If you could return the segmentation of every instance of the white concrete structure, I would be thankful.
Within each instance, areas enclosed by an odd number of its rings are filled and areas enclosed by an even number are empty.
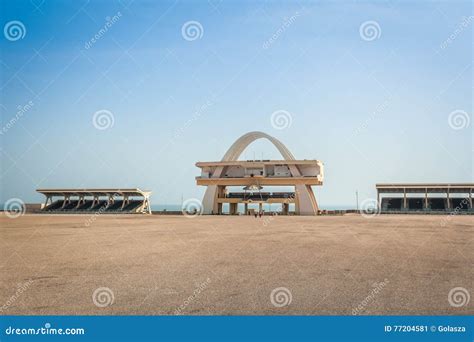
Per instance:
[[[395,184],[376,184],[378,208],[382,211],[462,211],[473,211],[473,201],[474,183],[399,183]]]
[[[249,203],[259,203],[261,209],[263,203],[282,203],[284,212],[287,212],[289,203],[295,203],[296,215],[318,215],[318,205],[311,186],[323,184],[323,163],[318,160],[296,160],[287,147],[277,139],[262,132],[250,132],[237,139],[224,156],[220,162],[199,162],[195,165],[201,169],[201,176],[196,177],[197,184],[207,186],[203,201],[203,214],[222,214],[222,203],[229,203],[231,215],[237,213],[237,207],[238,203],[244,203],[246,208]],[[269,140],[281,153],[283,160],[239,161],[237,160],[248,145],[254,141],[261,138]],[[294,186],[295,193],[267,193],[259,199],[246,197],[243,193],[235,193],[230,196],[226,195],[226,186],[246,186],[247,188],[260,189],[264,186]]]
[[[99,211],[106,213],[146,213],[151,214],[150,199],[151,191],[145,191],[137,188],[129,189],[104,189],[38,189],[37,191],[46,197],[45,202],[42,208],[42,211],[54,213],[83,213]]]

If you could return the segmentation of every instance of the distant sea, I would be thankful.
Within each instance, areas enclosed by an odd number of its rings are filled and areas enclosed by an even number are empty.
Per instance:
[[[162,210],[171,211],[181,211],[183,207],[179,204],[167,204],[165,205],[151,204],[152,211],[164,211]],[[335,205],[331,206],[321,206],[319,210],[354,210],[354,206],[346,205]],[[274,211],[281,209],[281,205],[275,204],[270,205],[266,203],[263,207],[265,211],[269,210]],[[6,204],[0,204],[0,212],[4,210]],[[249,208],[258,208],[257,204],[249,205]],[[294,210],[294,204],[290,206],[290,210]],[[228,210],[228,206],[224,205],[224,210]],[[238,208],[243,207],[242,205]]]
[[[162,210],[171,211],[181,211],[182,208],[180,204],[168,204],[164,205],[152,204],[151,207],[152,211],[164,211]],[[331,205],[327,206],[321,206],[319,210],[348,210],[355,209],[353,205]],[[280,209],[282,205],[274,204],[270,205],[266,203],[263,207],[266,211],[270,210],[272,211],[276,211]],[[257,204],[249,205],[249,208],[258,208]],[[294,210],[294,205],[290,205],[290,210]],[[224,210],[228,209],[224,204]],[[243,207],[242,205],[238,207]]]

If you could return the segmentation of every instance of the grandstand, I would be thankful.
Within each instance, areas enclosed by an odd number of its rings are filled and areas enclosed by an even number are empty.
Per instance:
[[[146,213],[151,214],[150,199],[151,191],[144,191],[137,188],[133,189],[38,189],[37,192],[43,194],[46,198],[41,210],[42,212],[53,213],[92,213],[96,212],[107,213]]]
[[[449,212],[464,213],[473,212],[473,202],[472,195],[474,187],[474,183],[454,183],[449,184],[443,183],[417,183],[415,184],[376,184],[377,194],[377,201],[381,212],[391,213],[404,212]]]

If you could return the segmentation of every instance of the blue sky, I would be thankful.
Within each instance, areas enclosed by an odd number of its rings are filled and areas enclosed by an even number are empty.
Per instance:
[[[472,63],[472,29],[474,24],[471,2],[391,1],[364,2],[216,1],[33,1],[2,1],[0,15],[3,34],[0,40],[1,94],[1,203],[15,196],[27,202],[43,200],[34,190],[47,187],[137,187],[153,190],[152,203],[180,203],[182,198],[201,197],[205,189],[195,185],[196,161],[219,160],[235,139],[248,131],[259,130],[279,138],[300,159],[318,158],[324,162],[326,177],[324,187],[314,189],[321,206],[352,205],[358,188],[361,200],[374,197],[376,182],[473,182]],[[258,141],[248,148],[243,158],[279,159],[278,151],[266,141]],[[94,113],[103,110],[113,116],[113,126],[98,130],[93,121]],[[17,40],[4,30],[10,21],[20,21],[24,27],[24,37]],[[280,128],[271,121],[272,113],[280,110],[290,113],[291,124]],[[183,24],[197,21],[198,37],[183,35]],[[375,37],[362,30],[367,25],[375,30]],[[18,110],[31,102],[31,106],[19,116]],[[107,21],[113,21],[104,33]],[[96,34],[99,38],[87,46]]]

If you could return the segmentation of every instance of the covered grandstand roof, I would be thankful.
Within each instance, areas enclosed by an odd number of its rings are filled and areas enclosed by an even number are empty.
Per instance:
[[[388,193],[409,192],[414,193],[427,191],[432,193],[437,192],[443,192],[450,191],[463,192],[470,193],[474,188],[474,183],[397,183],[393,184],[376,184],[376,189],[381,193]]]
[[[113,194],[133,196],[141,196],[146,197],[150,195],[152,191],[146,190],[142,190],[138,188],[94,188],[83,189],[69,188],[65,188],[61,189],[37,189],[36,191],[45,195],[53,196],[56,195],[91,195],[89,196],[97,195],[108,195]]]

